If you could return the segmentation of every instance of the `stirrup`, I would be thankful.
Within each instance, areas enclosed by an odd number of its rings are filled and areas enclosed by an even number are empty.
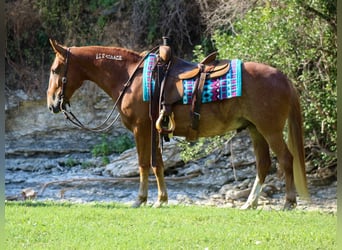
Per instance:
[[[175,130],[175,126],[174,115],[172,111],[171,115],[165,115],[165,111],[164,109],[160,111],[160,113],[159,117],[156,122],[156,127],[157,131],[161,134],[169,134],[169,135],[171,138],[174,130]],[[167,123],[167,124],[164,123],[168,122]]]

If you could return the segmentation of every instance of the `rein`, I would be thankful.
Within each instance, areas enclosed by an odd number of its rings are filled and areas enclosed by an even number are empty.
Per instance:
[[[139,62],[131,75],[125,83],[122,88],[120,92],[119,96],[115,102],[112,109],[106,118],[104,122],[98,126],[93,128],[87,127],[70,111],[66,110],[66,105],[64,105],[64,95],[65,89],[67,82],[67,76],[69,60],[70,52],[70,48],[67,49],[66,60],[66,69],[62,78],[62,90],[59,96],[60,102],[60,108],[64,115],[66,119],[76,126],[82,129],[89,131],[98,132],[102,132],[107,131],[118,119],[121,113],[118,113],[114,120],[107,125],[107,123],[114,112],[118,104],[123,97],[128,87],[130,86],[135,75],[141,65],[150,53],[155,52],[160,46],[156,46],[147,53]]]

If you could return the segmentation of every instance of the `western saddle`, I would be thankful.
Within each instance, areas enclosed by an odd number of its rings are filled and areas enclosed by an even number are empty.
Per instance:
[[[152,166],[155,166],[155,151],[158,142],[162,144],[161,135],[168,142],[176,126],[173,116],[172,105],[179,102],[182,98],[184,93],[182,80],[195,79],[194,90],[192,94],[192,100],[190,112],[191,118],[191,122],[186,140],[190,141],[194,141],[198,139],[198,132],[200,116],[200,108],[202,100],[202,93],[204,84],[207,79],[220,77],[228,72],[230,67],[230,60],[216,60],[217,52],[211,53],[199,63],[192,63],[175,56],[173,56],[168,37],[163,37],[163,45],[159,46],[159,50],[157,63],[154,69],[153,75],[155,82],[155,88],[150,101],[150,117],[152,124]]]

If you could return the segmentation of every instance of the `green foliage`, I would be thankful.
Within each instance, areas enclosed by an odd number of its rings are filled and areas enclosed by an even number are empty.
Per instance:
[[[93,163],[88,161],[84,161],[81,163],[81,167],[84,169],[89,169],[97,166]]]
[[[175,0],[171,1],[153,0],[133,0],[132,4],[131,27],[132,37],[135,42],[145,47],[151,47],[151,45],[161,41],[162,36],[167,36],[171,38],[173,51],[176,55],[180,52],[189,52],[189,43],[195,42],[199,42],[201,28],[200,23],[201,19],[199,13],[200,8],[197,1],[191,1]]]
[[[234,132],[228,132],[227,134],[210,138],[199,138],[197,142],[195,143],[180,143],[179,146],[181,149],[181,157],[184,162],[187,162],[191,160],[195,160],[201,158],[202,158],[210,154],[216,149],[221,147],[231,139],[235,134]]]
[[[235,209],[193,206],[172,206],[159,209],[144,207],[137,209],[131,209],[124,205],[108,203],[86,204],[27,202],[6,202],[6,208],[5,241],[7,249],[299,249],[337,249],[336,240],[336,228],[337,220],[336,215],[327,213],[295,211],[289,212],[272,210],[268,211],[256,210],[243,211]]]
[[[68,158],[66,162],[65,161],[65,166],[69,167],[73,167],[79,164],[79,161],[76,160],[72,158]]]
[[[151,44],[152,43],[157,39],[159,39],[158,34],[159,34],[157,28],[158,30],[158,22],[160,5],[160,1],[156,0],[148,0],[147,3],[149,9],[148,14],[149,12],[148,21],[148,26],[147,41],[146,39],[147,44]]]
[[[213,37],[221,58],[239,58],[245,61],[256,61],[271,65],[281,70],[293,81],[300,93],[303,112],[306,146],[308,157],[316,165],[324,166],[336,164],[337,112],[336,107],[337,97],[336,76],[337,70],[336,66],[337,54],[337,37],[334,22],[336,18],[336,1],[314,1],[310,7],[305,1],[293,0],[285,1],[267,1],[264,6],[258,6],[248,12],[244,18],[235,22],[233,30],[226,32],[217,31]],[[195,50],[196,55],[201,54],[203,48],[199,46]]]
[[[95,11],[100,8],[105,8],[113,6],[119,1],[117,0],[90,0],[90,3],[88,5],[90,10]]]
[[[133,148],[134,144],[133,140],[128,135],[124,135],[116,137],[115,139],[111,140],[107,137],[104,135],[102,135],[102,140],[100,144],[95,145],[91,151],[93,156],[99,156],[106,157],[114,153],[121,153],[128,149]]]
[[[47,81],[49,69],[53,54],[49,42],[49,38],[57,39],[59,42],[67,44],[101,44],[101,39],[103,35],[103,30],[107,23],[108,17],[104,15],[93,14],[98,12],[115,4],[118,0],[93,0],[89,1],[77,0],[42,0],[28,1],[19,0],[15,1],[6,1],[6,27],[7,31],[6,44],[6,87],[10,89],[23,89],[26,93],[35,90],[42,95],[45,94],[46,86],[42,83]]]
[[[101,40],[102,32],[107,20],[105,16],[101,15],[90,15],[91,12],[98,11],[116,4],[117,0],[91,0],[89,4],[82,0],[63,1],[57,0],[37,0],[36,3],[38,9],[42,20],[42,26],[49,37],[56,39],[61,42],[72,41],[75,43],[93,43]]]

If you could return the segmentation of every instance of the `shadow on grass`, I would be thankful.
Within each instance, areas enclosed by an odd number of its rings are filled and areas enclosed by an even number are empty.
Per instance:
[[[119,203],[78,203],[66,202],[46,201],[5,201],[5,205],[8,206],[12,206],[33,207],[69,207],[88,206],[97,208],[103,208],[112,209],[121,208],[119,209],[127,208],[127,209],[131,208],[130,206],[125,204]]]

